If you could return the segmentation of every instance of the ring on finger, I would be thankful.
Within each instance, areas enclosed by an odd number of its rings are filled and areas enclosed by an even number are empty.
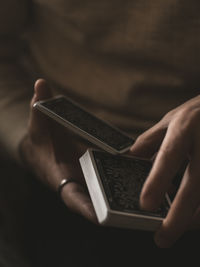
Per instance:
[[[76,179],[72,178],[68,178],[70,179],[62,179],[58,187],[57,192],[60,198],[61,198],[61,195],[63,187],[69,183],[74,182],[75,183],[79,183]]]

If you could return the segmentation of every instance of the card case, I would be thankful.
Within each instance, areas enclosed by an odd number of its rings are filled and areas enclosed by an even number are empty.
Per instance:
[[[140,209],[139,204],[139,197],[143,184],[149,173],[153,163],[149,160],[120,155],[112,155],[106,152],[97,150],[90,149],[80,158],[80,162],[86,182],[94,207],[99,223],[103,225],[153,231],[157,229],[166,215],[170,206],[170,200],[168,194],[166,197],[161,207],[155,212],[148,212]]]

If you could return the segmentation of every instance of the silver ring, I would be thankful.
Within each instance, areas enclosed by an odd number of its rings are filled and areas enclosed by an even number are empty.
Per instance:
[[[68,178],[70,179],[65,179],[61,180],[61,181],[58,187],[57,191],[60,198],[61,198],[61,194],[63,187],[69,183],[73,182],[78,183],[79,183],[76,179],[72,178]]]

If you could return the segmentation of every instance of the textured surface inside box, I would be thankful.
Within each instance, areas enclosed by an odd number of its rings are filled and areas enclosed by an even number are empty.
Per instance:
[[[107,153],[106,152],[94,151],[94,157],[103,187],[107,197],[107,199],[111,209],[124,212],[141,214],[154,216],[159,217],[165,217],[167,213],[169,207],[166,201],[164,201],[164,204],[159,208],[157,212],[151,212],[153,213],[142,211],[139,207],[139,196],[144,182],[149,173],[152,166],[151,162],[149,161],[120,156],[114,156]]]
[[[133,140],[127,136],[119,132],[114,128],[113,128],[91,114],[86,112],[66,99],[67,98],[60,98],[41,104],[51,110],[56,114],[61,117],[65,119],[79,128],[84,131],[117,150],[121,150],[133,144]]]

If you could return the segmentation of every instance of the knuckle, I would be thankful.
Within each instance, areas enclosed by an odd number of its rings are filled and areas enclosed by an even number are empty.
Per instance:
[[[180,130],[184,132],[187,132],[192,130],[196,128],[200,121],[200,109],[199,107],[195,107],[187,106],[185,107],[184,107],[176,113],[176,114],[171,122],[171,125]]]
[[[145,133],[144,133],[140,135],[139,135],[136,140],[137,143],[142,143],[145,138]]]
[[[172,153],[174,149],[174,145],[170,143],[171,144],[166,144],[165,146],[161,146],[159,150],[159,159],[163,158],[162,159],[162,161],[169,162],[171,159],[171,153]]]
[[[183,114],[184,119],[185,119],[190,123],[188,124],[193,124],[191,125],[195,124],[200,121],[200,108],[186,108],[183,113],[182,116]]]
[[[133,145],[134,148],[142,145],[142,143],[143,145],[146,139],[147,135],[147,133],[145,132],[143,133],[137,137],[134,144]]]
[[[200,108],[197,108],[193,109],[190,113],[190,117],[191,121],[195,122],[196,123],[200,121]]]
[[[172,109],[174,110],[171,110],[164,115],[162,119],[162,122],[168,122],[172,119],[176,112],[176,109]]]

